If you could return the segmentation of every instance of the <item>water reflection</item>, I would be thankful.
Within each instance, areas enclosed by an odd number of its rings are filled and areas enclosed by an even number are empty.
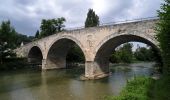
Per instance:
[[[134,76],[144,75],[145,76],[150,76],[153,72],[153,67],[154,63],[135,63],[137,64],[123,65],[114,65],[110,66],[110,70],[112,71],[112,75],[108,77],[99,80],[83,81],[80,80],[79,77],[84,71],[84,68],[64,69],[58,70],[42,71],[24,71],[10,72],[1,73],[0,76],[1,77],[0,84],[0,98],[3,100],[98,100],[102,98],[103,96],[108,95],[118,95],[122,88],[122,87],[126,85],[127,80],[133,77]]]

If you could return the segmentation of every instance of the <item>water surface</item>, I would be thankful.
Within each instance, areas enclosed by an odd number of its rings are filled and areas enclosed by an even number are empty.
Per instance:
[[[153,72],[154,68],[153,67],[154,63],[133,63],[135,64],[123,65],[114,65],[110,66],[110,69],[112,73],[110,76],[102,79],[97,80],[83,81],[80,80],[79,77],[82,74],[84,74],[84,68],[80,68],[66,69],[55,70],[43,71],[43,72],[35,70],[27,70],[11,72],[1,72],[0,77],[0,100],[102,100],[102,98],[106,95],[118,95],[119,93],[126,84],[127,80],[132,78],[135,76],[150,76]]]

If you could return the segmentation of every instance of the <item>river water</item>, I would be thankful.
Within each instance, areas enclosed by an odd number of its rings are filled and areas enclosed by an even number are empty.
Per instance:
[[[118,95],[119,93],[126,84],[128,79],[130,79],[134,77],[135,76],[151,76],[154,70],[153,65],[154,67],[154,63],[133,63],[135,64],[123,65],[111,65],[109,70],[113,73],[110,76],[102,79],[96,80],[84,81],[80,80],[80,75],[84,73],[84,68],[76,67],[72,69],[63,69],[55,70],[43,71],[43,72],[36,70],[27,70],[11,72],[1,72],[0,75],[0,100],[102,100],[103,97],[107,95]]]

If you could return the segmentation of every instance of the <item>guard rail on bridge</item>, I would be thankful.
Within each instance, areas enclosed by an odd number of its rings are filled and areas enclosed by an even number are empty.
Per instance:
[[[106,23],[102,23],[98,26],[103,26],[114,25],[126,23],[137,22],[141,21],[145,21],[150,20],[159,19],[159,18],[155,16],[156,17],[149,17],[143,18],[131,19],[118,21]],[[82,26],[80,27],[67,28],[65,29],[66,31],[79,30],[85,28],[85,26]]]

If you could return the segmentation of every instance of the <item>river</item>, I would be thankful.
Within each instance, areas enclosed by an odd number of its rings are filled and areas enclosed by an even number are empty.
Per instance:
[[[27,70],[8,72],[1,72],[0,75],[0,100],[102,100],[103,97],[107,95],[118,95],[119,93],[126,84],[128,79],[130,79],[134,77],[135,76],[151,76],[154,70],[153,65],[154,67],[154,63],[132,63],[134,64],[124,65],[111,65],[109,70],[113,73],[110,76],[102,79],[96,80],[84,81],[80,80],[80,75],[84,73],[84,68],[80,67],[75,68],[71,69],[66,69],[50,70],[46,71],[32,70]]]

